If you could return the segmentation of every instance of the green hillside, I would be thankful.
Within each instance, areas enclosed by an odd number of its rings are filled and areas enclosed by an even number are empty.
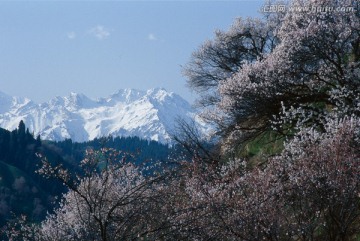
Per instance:
[[[49,197],[33,179],[32,177],[23,171],[15,167],[0,161],[0,223],[3,224],[14,215],[27,214],[30,219],[37,221],[41,219],[45,216],[47,207],[50,205],[48,198]]]

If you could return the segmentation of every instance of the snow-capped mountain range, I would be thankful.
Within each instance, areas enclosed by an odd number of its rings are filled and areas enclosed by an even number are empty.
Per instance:
[[[10,130],[17,128],[21,119],[33,134],[40,135],[42,139],[51,140],[62,140],[70,137],[73,141],[81,142],[104,136],[137,136],[144,139],[154,140],[166,143],[170,142],[170,136],[173,131],[177,119],[182,118],[186,120],[194,119],[205,132],[207,128],[196,115],[196,114],[187,101],[178,95],[161,88],[158,88],[145,91],[130,89],[122,89],[113,94],[108,97],[95,100],[89,98],[83,94],[72,93],[68,96],[64,97],[56,97],[45,103],[38,104],[27,98],[12,97],[0,92],[0,127]]]

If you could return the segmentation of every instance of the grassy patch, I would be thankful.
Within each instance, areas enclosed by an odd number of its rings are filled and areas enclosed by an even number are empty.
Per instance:
[[[264,161],[269,157],[280,153],[283,149],[283,145],[285,138],[272,131],[268,131],[257,137],[245,144],[241,150],[239,151],[237,156],[244,158],[248,158],[251,162],[249,163],[258,164]]]

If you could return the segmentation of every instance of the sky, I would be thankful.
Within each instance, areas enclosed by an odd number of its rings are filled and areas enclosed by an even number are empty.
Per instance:
[[[189,62],[192,53],[206,41],[213,38],[215,29],[227,30],[236,17],[260,16],[259,11],[263,4],[262,0],[205,1],[201,0],[193,1],[118,1],[14,1],[0,0],[0,91],[12,96],[27,97],[39,103],[47,101],[56,96],[65,96],[72,92],[82,93],[91,98],[106,97],[120,89],[129,88],[144,90],[161,87],[180,95],[192,103],[197,95],[186,86],[186,78],[181,74],[182,66]]]

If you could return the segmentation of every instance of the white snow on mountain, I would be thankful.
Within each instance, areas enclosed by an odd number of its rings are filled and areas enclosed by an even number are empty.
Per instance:
[[[0,92],[0,127],[10,130],[17,128],[21,119],[33,134],[40,135],[42,139],[53,140],[62,140],[70,137],[73,141],[81,142],[104,136],[137,136],[144,139],[154,140],[167,143],[171,140],[170,135],[173,133],[177,118],[181,118],[189,121],[194,120],[205,133],[208,127],[196,117],[196,114],[187,101],[186,101],[178,95],[161,88],[157,88],[146,91],[142,91],[133,89],[126,89],[120,90],[106,98],[100,98],[96,100],[91,99],[83,94],[72,93],[68,96],[64,97],[56,97],[45,103],[37,104],[26,98],[12,97]]]

